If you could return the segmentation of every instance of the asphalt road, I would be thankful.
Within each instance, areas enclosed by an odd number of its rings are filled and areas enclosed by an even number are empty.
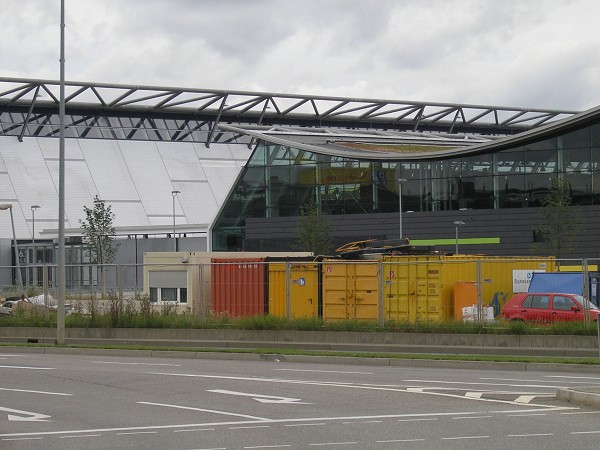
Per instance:
[[[558,388],[600,385],[600,375],[565,372],[517,372],[493,370],[427,369],[383,366],[295,363],[271,359],[260,361],[228,361],[201,359],[155,358],[116,356],[0,353],[0,449],[279,449],[467,449],[471,448],[502,449],[595,448],[600,439],[600,411],[577,407],[554,398]]]

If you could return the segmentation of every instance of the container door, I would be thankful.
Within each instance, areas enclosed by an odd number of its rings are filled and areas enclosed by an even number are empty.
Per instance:
[[[318,269],[316,264],[292,264],[290,268],[290,280],[289,284],[290,288],[291,318],[312,317],[318,317],[318,294],[319,290],[318,281]]]
[[[417,307],[416,265],[409,263],[407,259],[401,262],[395,259],[388,263],[384,263],[384,311],[386,319],[401,322],[415,322],[417,318]]]
[[[351,306],[349,304],[347,284],[347,269],[351,264],[337,263],[331,263],[323,262],[323,284],[322,288],[323,302],[323,320],[345,320],[349,318],[349,309]]]
[[[349,278],[349,288],[353,294],[353,318],[360,320],[377,320],[378,316],[378,294],[379,290],[378,267],[378,263],[356,263],[353,268],[353,273]]]

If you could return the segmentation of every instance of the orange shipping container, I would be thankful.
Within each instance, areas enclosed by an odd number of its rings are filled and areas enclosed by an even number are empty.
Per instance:
[[[240,259],[241,258],[221,259],[212,258],[211,287],[212,313],[217,314],[222,314],[232,317],[264,315],[266,306],[266,264],[264,258]]]

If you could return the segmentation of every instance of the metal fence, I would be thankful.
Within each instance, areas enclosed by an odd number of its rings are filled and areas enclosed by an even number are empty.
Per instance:
[[[600,297],[599,259],[559,260],[552,258],[509,258],[454,255],[440,258],[431,256],[391,257],[373,261],[313,260],[306,258],[287,259],[247,258],[201,264],[180,263],[176,264],[118,265],[67,265],[66,270],[66,304],[79,304],[82,311],[89,309],[86,302],[97,301],[101,312],[106,309],[105,301],[117,299],[134,303],[145,296],[157,310],[167,307],[191,312],[201,319],[223,316],[233,317],[269,314],[289,319],[308,317],[329,321],[356,320],[409,322],[428,321],[441,322],[455,320],[483,322],[497,317],[508,299],[518,292],[526,292],[535,272],[581,274],[580,294],[597,304]],[[26,296],[32,302],[48,306],[56,306],[56,265],[21,267],[21,281],[16,267],[0,267],[1,295],[6,298]]]

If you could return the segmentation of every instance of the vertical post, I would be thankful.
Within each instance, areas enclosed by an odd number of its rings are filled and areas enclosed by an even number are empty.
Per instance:
[[[482,318],[484,317],[482,309],[483,305],[482,300],[482,284],[483,280],[482,279],[481,260],[478,259],[476,262],[476,275],[477,297],[477,315],[478,323],[481,324],[482,322]]]
[[[172,190],[172,198],[173,218],[173,230],[174,248],[174,252],[177,252],[177,247],[176,228],[176,221],[175,204],[175,200],[180,191],[176,190]]]
[[[49,291],[48,293],[49,288],[48,283],[48,268],[46,265],[42,266],[43,276],[43,282],[42,280],[43,285],[44,299],[44,303],[46,307],[46,321],[50,320],[49,319],[48,297]]]
[[[582,263],[582,291],[583,297],[587,300],[584,304],[584,323],[586,327],[590,325],[590,304],[588,303],[590,300],[590,292],[589,273],[588,260],[583,258]]]
[[[57,262],[58,282],[57,331],[57,336],[56,343],[60,345],[65,343],[65,302],[66,286],[65,243],[65,230],[64,226],[65,210],[65,57],[64,53],[65,47],[65,0],[61,0],[60,46],[60,85],[59,118],[59,186],[58,249]]]
[[[378,265],[378,323],[382,328],[385,324],[385,319],[384,296],[384,281],[383,262],[379,260]]]
[[[14,252],[16,261],[17,279],[21,293],[25,292],[24,291],[22,279],[18,249],[15,229],[12,204],[8,209],[10,210],[11,222],[12,226],[13,238]]]
[[[402,183],[406,181],[406,179],[400,178],[396,180],[398,183],[398,187],[399,209],[399,239],[403,239],[402,208]]]
[[[291,320],[291,306],[290,285],[290,276],[291,278],[290,262],[286,260],[285,267],[285,316],[287,320]]]
[[[120,263],[117,266],[117,284],[119,299],[120,308],[121,312],[124,310],[123,287],[123,267]]]
[[[34,285],[37,286],[38,275],[37,260],[37,250],[35,244],[35,210],[41,207],[38,205],[31,205],[32,217],[32,235],[33,257],[33,273],[32,280]]]
[[[458,236],[459,228],[463,225],[465,225],[465,222],[458,220],[457,220],[453,222],[455,226],[455,254],[458,254],[459,252],[459,240]]]

